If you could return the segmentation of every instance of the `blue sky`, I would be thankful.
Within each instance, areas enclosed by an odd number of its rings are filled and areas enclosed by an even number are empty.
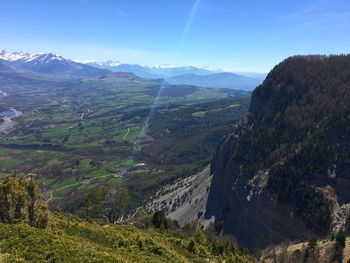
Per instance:
[[[350,53],[350,0],[344,0],[183,0],[27,0],[0,0],[0,47],[10,51],[23,50],[31,52],[53,52],[72,59],[89,60],[118,60],[123,62],[153,65],[161,64],[206,66],[235,71],[244,71],[267,72],[277,63],[290,55],[301,54],[327,54]]]

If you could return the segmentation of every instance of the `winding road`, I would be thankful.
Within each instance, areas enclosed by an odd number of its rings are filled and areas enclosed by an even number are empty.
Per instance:
[[[127,140],[126,139],[130,132],[130,128],[128,128],[127,131],[128,132],[124,135],[123,140]]]
[[[62,187],[55,190],[53,190],[49,191],[50,195],[50,198],[45,202],[48,203],[52,200],[56,198],[54,196],[53,198],[53,193],[58,192],[65,189],[70,187],[73,186],[81,184],[83,182],[78,182],[76,183],[70,184]],[[108,175],[102,176],[91,178],[84,181],[90,182],[94,180],[101,179],[113,176],[112,174]],[[122,177],[120,174],[118,177]]]

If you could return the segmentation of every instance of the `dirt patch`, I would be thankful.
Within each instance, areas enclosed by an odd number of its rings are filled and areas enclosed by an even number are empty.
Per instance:
[[[12,159],[10,158],[12,157],[5,156],[0,156],[0,161],[4,161]]]
[[[19,173],[20,172],[26,173],[31,171],[33,167],[32,164],[28,163],[24,163],[17,165],[16,169]]]

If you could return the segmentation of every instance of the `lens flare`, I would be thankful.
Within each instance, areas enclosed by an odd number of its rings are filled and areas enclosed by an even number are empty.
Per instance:
[[[135,155],[141,151],[141,147],[140,145],[142,140],[146,134],[149,127],[149,125],[150,121],[154,114],[155,110],[159,103],[159,101],[166,84],[165,79],[160,86],[158,90],[154,100],[151,106],[149,113],[137,138],[135,142],[134,141],[134,146],[131,155],[129,159],[133,159]],[[178,47],[175,53],[178,54],[179,52],[182,48],[185,42],[188,33],[192,23],[193,22],[197,12],[201,0],[195,0],[190,14],[185,25],[184,29],[178,44]],[[169,75],[171,70],[166,72],[166,76],[163,78],[166,79]]]
[[[134,143],[133,152],[132,150],[132,155],[134,155],[140,152],[140,142],[147,132],[151,118],[153,117],[154,113],[160,99],[162,92],[164,89],[166,84],[164,80],[161,85],[160,85],[154,100],[152,104],[148,115],[144,122],[143,126],[135,142]]]
[[[181,37],[179,43],[179,49],[181,49],[182,48],[185,41],[191,25],[194,19],[196,14],[201,0],[195,0],[195,2],[192,8],[190,15],[188,19]]]

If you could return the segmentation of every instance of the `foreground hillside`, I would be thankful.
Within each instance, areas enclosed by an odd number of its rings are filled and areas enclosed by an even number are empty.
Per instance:
[[[216,262],[224,261],[233,262],[251,262],[252,260],[245,254],[245,250],[240,249],[231,237],[220,238],[211,231],[205,233],[194,224],[190,224],[185,228],[181,229],[175,221],[166,220],[164,211],[157,211],[152,215],[139,210],[126,220],[124,225],[116,224],[117,220],[116,215],[121,208],[120,199],[116,197],[123,193],[115,188],[106,202],[106,206],[103,210],[105,216],[94,220],[90,218],[84,221],[75,216],[62,214],[49,215],[46,203],[42,201],[40,189],[34,178],[30,176],[18,176],[14,173],[0,183],[0,262],[203,262],[207,261]],[[96,206],[98,198],[87,204],[89,209]]]
[[[264,82],[253,93],[248,116],[223,139],[212,162],[213,183],[210,191],[207,212],[208,217],[214,215],[218,221],[223,221],[223,231],[235,235],[241,244],[251,247],[263,247],[267,245],[280,243],[285,240],[306,239],[313,235],[322,236],[335,233],[344,228],[349,215],[350,188],[350,77],[350,56],[300,56],[287,59],[275,67],[269,74]]]
[[[147,230],[142,230],[130,225],[103,225],[96,222],[90,222],[81,220],[74,217],[62,215],[50,216],[50,224],[46,230],[38,229],[30,227],[24,224],[0,224],[0,261],[3,262],[208,262],[219,262],[224,259],[228,262],[253,262],[249,257],[240,255],[238,251],[234,254],[216,256],[212,247],[203,237],[195,237],[191,238],[187,237],[183,234],[177,234],[165,231]]]

